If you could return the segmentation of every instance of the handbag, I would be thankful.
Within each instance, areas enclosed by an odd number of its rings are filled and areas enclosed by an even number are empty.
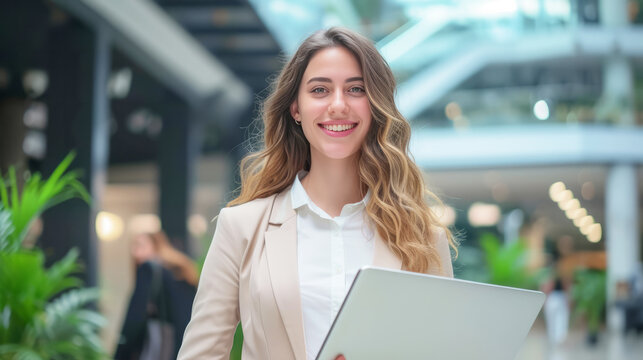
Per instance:
[[[140,360],[172,360],[174,356],[175,346],[174,327],[169,319],[165,296],[163,294],[163,277],[161,264],[150,262],[152,269],[152,279],[150,295],[148,299],[148,304],[146,326],[146,333],[140,358]]]

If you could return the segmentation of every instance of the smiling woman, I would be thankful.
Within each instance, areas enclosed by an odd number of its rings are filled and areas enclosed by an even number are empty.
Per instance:
[[[343,159],[357,165],[359,150],[370,127],[371,119],[370,103],[366,94],[360,65],[352,54],[345,47],[334,47],[321,50],[311,59],[304,74],[297,97],[290,107],[291,116],[300,124],[306,138],[310,142],[311,164],[321,163],[325,158],[338,160]]]
[[[366,264],[446,276],[453,276],[449,245],[455,248],[451,235],[425,202],[425,195],[440,201],[425,189],[421,173],[408,154],[410,127],[394,103],[395,80],[389,67],[369,40],[349,30],[333,28],[313,34],[305,40],[282,71],[263,107],[264,140],[263,149],[245,158],[241,165],[241,193],[219,214],[217,229],[205,262],[190,322],[178,359],[227,358],[235,328],[239,322],[244,332],[243,359],[314,359],[358,270]]]

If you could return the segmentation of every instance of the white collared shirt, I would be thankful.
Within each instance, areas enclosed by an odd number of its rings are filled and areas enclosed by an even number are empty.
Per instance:
[[[367,218],[365,208],[370,192],[360,202],[344,205],[339,216],[333,218],[312,202],[299,180],[307,174],[301,171],[296,177],[291,190],[292,207],[297,213],[297,245],[299,279],[306,347],[307,359],[314,359],[319,351],[327,333],[340,308],[345,296],[359,269],[364,266],[372,264],[374,253],[374,231]]]

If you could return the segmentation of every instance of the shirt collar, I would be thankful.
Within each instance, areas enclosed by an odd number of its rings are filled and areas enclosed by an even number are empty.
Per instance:
[[[302,185],[300,180],[308,174],[308,172],[302,169],[295,178],[291,191],[291,201],[293,210],[297,210],[303,206],[308,205],[309,209],[321,216],[330,218],[325,212],[312,202]],[[358,202],[344,205],[340,217],[351,215],[365,208],[367,203],[370,198],[370,189],[369,189],[363,199]]]

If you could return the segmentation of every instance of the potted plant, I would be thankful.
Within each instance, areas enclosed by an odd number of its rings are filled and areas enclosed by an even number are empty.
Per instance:
[[[480,244],[485,256],[487,268],[487,277],[486,282],[498,285],[529,289],[537,289],[541,281],[548,276],[549,269],[545,268],[534,271],[530,270],[527,266],[527,249],[522,238],[507,244],[501,244],[499,239],[494,234],[486,233],[481,236]]]
[[[593,345],[597,343],[598,339],[598,335],[603,319],[607,296],[606,291],[606,274],[604,270],[588,269],[579,269],[574,274],[574,281],[572,289],[572,297],[574,304],[574,318],[584,317],[586,321],[588,333],[587,338],[589,344]]]
[[[7,182],[0,176],[0,290],[0,359],[105,359],[107,355],[100,341],[98,330],[105,324],[105,319],[96,311],[87,309],[86,305],[96,301],[99,296],[98,290],[93,288],[83,288],[80,279],[73,275],[82,270],[77,262],[78,252],[73,248],[64,258],[46,269],[44,252],[38,248],[28,249],[23,246],[24,240],[33,221],[45,210],[61,202],[78,196],[89,203],[89,196],[78,179],[78,173],[66,172],[74,157],[73,152],[63,160],[46,181],[37,173],[28,178],[20,192],[14,167],[9,169]]]

